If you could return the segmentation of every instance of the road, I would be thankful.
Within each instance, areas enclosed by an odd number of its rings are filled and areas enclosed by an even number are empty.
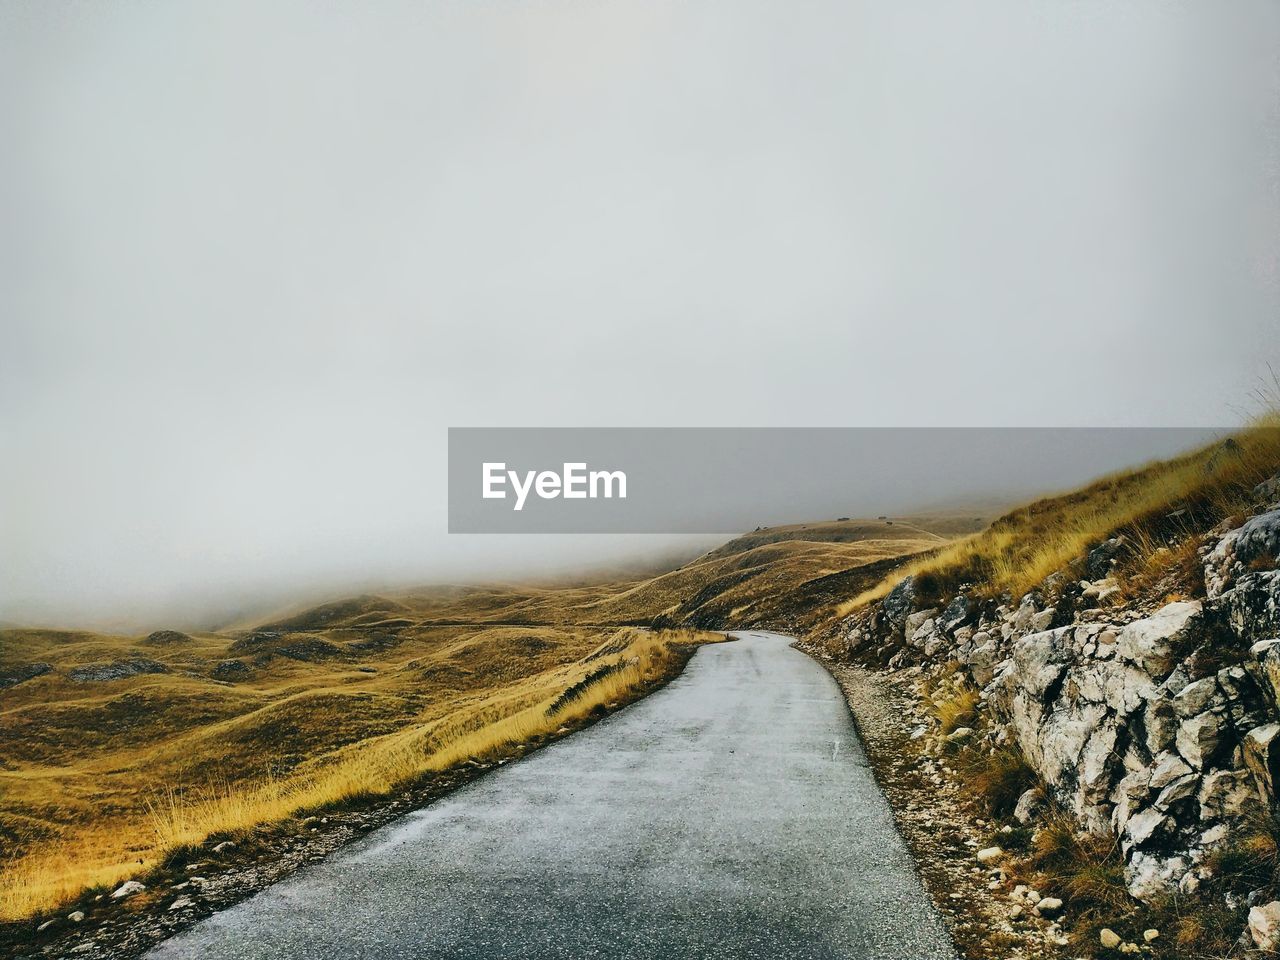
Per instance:
[[[387,826],[232,908],[216,914],[151,952],[153,960],[325,960],[413,958],[575,958],[770,958],[774,960],[955,960],[940,918],[927,899],[866,762],[842,696],[830,676],[780,635],[754,632],[699,650],[680,677],[661,690],[593,726],[510,764]]]

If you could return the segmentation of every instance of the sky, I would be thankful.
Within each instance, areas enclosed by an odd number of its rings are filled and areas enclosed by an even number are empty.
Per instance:
[[[197,626],[277,598],[400,583],[544,572],[670,544],[596,537],[450,537],[446,532],[446,429],[451,426],[1233,426],[1280,363],[1280,9],[1272,2],[899,2],[895,0],[532,0],[288,3],[127,0],[111,3],[0,1],[0,622]],[[1017,487],[1003,466],[992,487]]]

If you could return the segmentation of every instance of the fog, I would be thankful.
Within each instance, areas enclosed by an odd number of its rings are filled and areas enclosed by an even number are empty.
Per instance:
[[[446,427],[487,425],[930,426],[1232,426],[1280,358],[1277,225],[1280,221],[1280,7],[1270,2],[851,2],[847,0],[517,0],[298,4],[165,2],[0,3],[0,621],[129,627],[214,624],[287,599],[406,583],[546,573],[695,545],[656,538],[452,536],[446,533]],[[1020,480],[1002,469],[991,489],[1017,490]]]

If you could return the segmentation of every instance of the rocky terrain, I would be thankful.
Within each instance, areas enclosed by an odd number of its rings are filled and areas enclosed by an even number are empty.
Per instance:
[[[1146,579],[1135,575],[1137,548],[1123,537],[1108,538],[1022,596],[990,596],[971,583],[940,594],[925,576],[907,576],[887,594],[818,636],[818,653],[839,663],[864,662],[913,687],[923,722],[917,733],[925,776],[940,763],[989,788],[1023,786],[995,809],[1014,841],[1001,845],[998,829],[973,865],[1011,865],[990,881],[1006,900],[1018,869],[1062,891],[1062,925],[1077,931],[1062,944],[1100,956],[1140,953],[1175,956],[1267,954],[1280,949],[1274,818],[1280,756],[1280,477],[1254,488],[1250,515],[1232,515],[1206,530],[1188,532],[1140,560]],[[1093,858],[1068,855],[1064,842],[1100,851]],[[1036,905],[1011,902],[1006,915],[1020,918]],[[1081,840],[1062,840],[1064,818]]]

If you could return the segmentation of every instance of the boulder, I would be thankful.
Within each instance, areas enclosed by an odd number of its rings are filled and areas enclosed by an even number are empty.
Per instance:
[[[1274,806],[1277,800],[1276,789],[1280,781],[1280,723],[1270,723],[1252,729],[1245,736],[1242,744],[1244,761],[1247,768],[1251,773],[1260,794],[1270,806]]]
[[[1151,791],[1150,782],[1151,774],[1148,769],[1139,769],[1128,774],[1117,783],[1110,798],[1113,804],[1112,815],[1112,828],[1118,834],[1123,833],[1130,818],[1140,809],[1146,805]]]
[[[1035,912],[1040,915],[1048,917],[1056,915],[1062,911],[1064,904],[1060,898],[1052,897],[1045,897],[1038,902],[1035,908]]]
[[[1225,614],[1227,622],[1242,644],[1250,645],[1280,637],[1280,570],[1243,573],[1231,589],[1222,594],[1217,604]]]
[[[937,617],[937,628],[944,633],[951,634],[958,628],[969,622],[976,608],[971,599],[966,594],[960,594],[953,598],[950,602]]]
[[[1204,769],[1209,763],[1218,750],[1222,740],[1223,722],[1218,715],[1212,712],[1206,712],[1185,720],[1179,725],[1176,736],[1177,751],[1195,770]]]
[[[1280,506],[1280,473],[1257,485],[1252,491],[1251,495],[1254,502],[1262,505],[1268,509]]]
[[[1144,739],[1147,750],[1153,757],[1171,750],[1175,743],[1179,722],[1170,700],[1157,698],[1148,703],[1143,716]]]
[[[1162,811],[1152,807],[1131,816],[1125,825],[1122,846],[1126,851],[1145,844],[1163,830],[1168,824],[1168,816]]]
[[[1001,660],[999,648],[994,638],[987,634],[981,632],[974,635],[972,641],[975,645],[969,656],[969,666],[970,674],[975,684],[980,687],[986,687],[994,679],[996,667]]]
[[[1085,572],[1090,580],[1099,580],[1108,576],[1116,562],[1126,549],[1126,542],[1123,536],[1109,539],[1090,550],[1086,555],[1085,566]]]
[[[1168,811],[1175,805],[1196,795],[1200,782],[1200,776],[1194,773],[1189,773],[1170,782],[1159,794],[1154,803],[1155,808],[1162,811]]]
[[[1191,767],[1177,754],[1171,751],[1166,751],[1157,757],[1151,769],[1149,786],[1153,790],[1162,790],[1173,782],[1192,772]]]
[[[1168,856],[1138,851],[1130,858],[1125,870],[1126,885],[1131,895],[1145,903],[1150,903],[1171,892],[1192,866],[1186,857],[1179,855]]]
[[[1025,825],[1037,819],[1046,810],[1048,803],[1045,794],[1039,787],[1026,790],[1019,798],[1015,807],[1013,816],[1018,823]]]
[[[1117,656],[1138,666],[1153,678],[1161,680],[1168,676],[1176,665],[1197,643],[1203,635],[1204,627],[1202,604],[1198,601],[1178,601],[1166,605],[1149,617],[1131,622],[1119,631],[1116,642]]]
[[[1077,770],[1078,782],[1078,796],[1082,813],[1084,808],[1099,805],[1106,801],[1114,781],[1117,764],[1116,750],[1118,731],[1115,724],[1103,722],[1094,728],[1080,753]]]
[[[1234,549],[1239,533],[1238,529],[1226,532],[1202,559],[1206,592],[1210,600],[1216,600],[1231,588],[1234,579],[1240,568],[1235,562]]]
[[[934,629],[935,617],[938,611],[934,608],[913,613],[907,616],[903,624],[904,636],[908,645],[923,650],[929,642],[936,634]]]
[[[1063,627],[1058,629],[1034,633],[1024,637],[1015,644],[1012,658],[1018,684],[1029,696],[1045,700],[1050,689],[1060,678],[1070,657],[1068,648],[1074,627]]]
[[[1257,563],[1266,563],[1274,565],[1280,562],[1280,510],[1273,510],[1250,519],[1235,532],[1234,545],[1234,558],[1237,563],[1247,567]]]
[[[1185,719],[1204,712],[1221,700],[1219,688],[1215,677],[1207,677],[1189,684],[1172,698],[1172,705],[1179,718]]]
[[[1259,812],[1260,798],[1251,774],[1245,770],[1218,770],[1205,776],[1199,792],[1200,814],[1202,820],[1233,820]]]
[[[907,617],[915,608],[917,595],[915,577],[906,577],[896,585],[885,598],[880,605],[880,613],[892,630],[896,632],[902,629]]]
[[[1049,607],[1044,610],[1034,614],[1029,621],[1029,626],[1032,631],[1041,631],[1049,629],[1052,625],[1055,619],[1057,611],[1054,607]]]

